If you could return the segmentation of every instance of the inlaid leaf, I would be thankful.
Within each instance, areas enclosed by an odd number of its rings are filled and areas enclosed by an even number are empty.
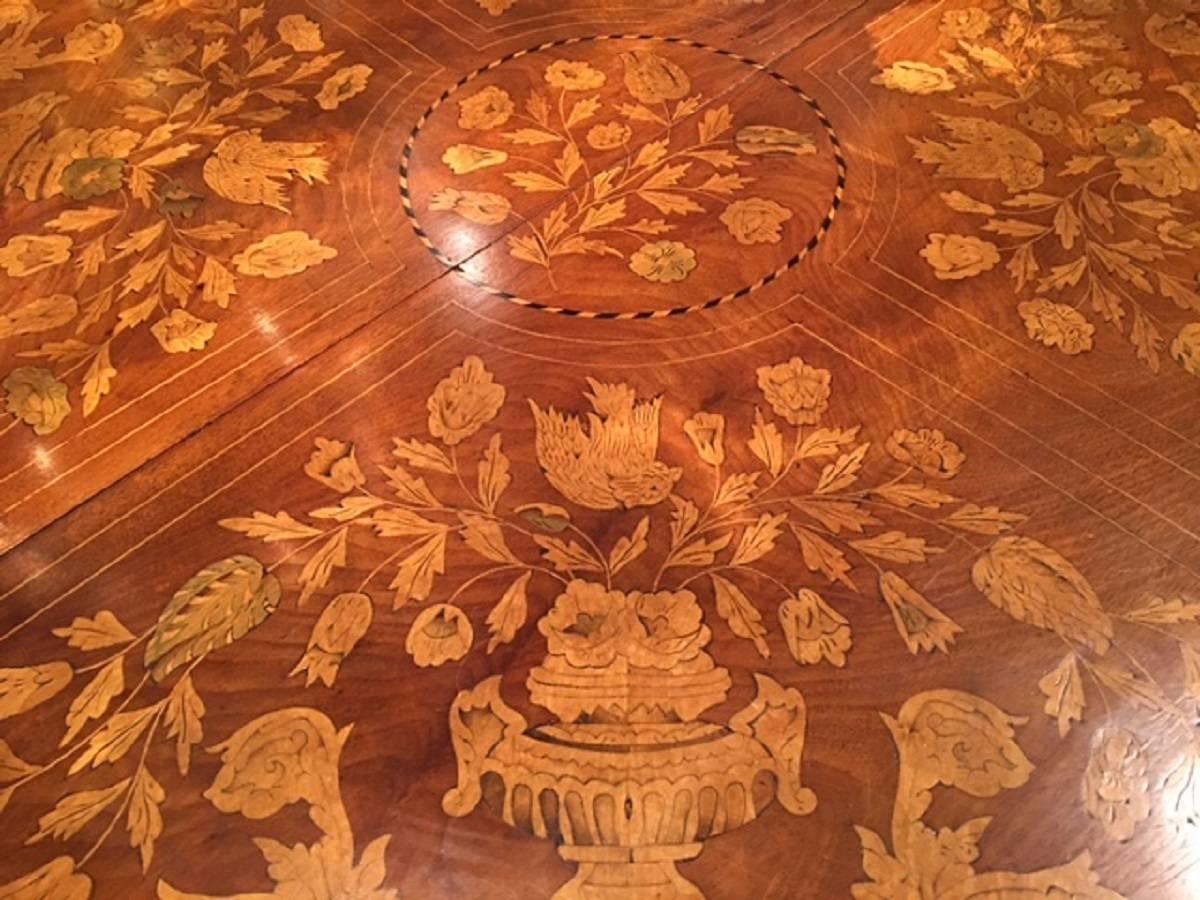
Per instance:
[[[958,636],[964,629],[947,616],[912,585],[893,571],[883,571],[879,579],[880,593],[892,613],[893,623],[911,654],[915,655],[921,652],[931,652],[935,649],[947,654]]]
[[[772,551],[787,519],[787,513],[771,514],[764,512],[757,521],[744,530],[730,560],[730,565],[734,566],[747,564],[756,561]]]
[[[577,571],[585,571],[604,572],[604,566],[588,551],[574,541],[567,541],[543,535],[535,535],[534,540],[543,550],[543,556],[558,571],[570,573]]]
[[[644,218],[628,226],[627,230],[641,234],[656,235],[664,234],[674,230],[675,226],[667,223],[661,219],[652,220]]]
[[[446,532],[444,531],[423,542],[401,562],[398,570],[389,587],[397,591],[393,600],[393,607],[398,609],[413,600],[424,601],[430,597],[435,577],[445,573]]]
[[[1009,218],[1011,219],[991,219],[983,226],[983,230],[1004,236],[1019,237],[1037,237],[1047,233],[1050,229],[1036,223],[1023,220]]]
[[[1006,266],[1015,283],[1015,291],[1020,292],[1035,279],[1040,269],[1036,256],[1034,243],[1030,242],[1021,245],[1013,254]]]
[[[1179,645],[1184,669],[1184,688],[1191,699],[1200,701],[1200,652],[1193,646],[1187,643]]]
[[[684,178],[691,166],[690,161],[674,165],[664,166],[651,174],[641,185],[642,191],[655,191],[673,187]]]
[[[643,144],[633,162],[634,168],[647,168],[656,165],[666,157],[668,149],[668,140],[662,139]]]
[[[0,668],[0,719],[6,719],[23,713],[51,699],[63,690],[73,680],[74,671],[71,665],[63,661],[55,661],[38,665],[15,668]]]
[[[162,299],[158,291],[153,291],[140,301],[124,307],[118,313],[117,322],[112,334],[115,336],[140,325],[149,319],[160,307]],[[126,289],[122,294],[122,298],[129,293],[131,279],[138,277],[139,270],[143,270],[144,263],[140,263],[130,270],[129,276],[122,282]],[[98,370],[93,376],[97,386],[93,387],[93,391],[99,390],[99,381],[103,378],[111,379],[111,374]],[[156,257],[157,270],[149,274],[150,277],[157,277],[165,257],[165,252]],[[93,358],[93,367],[97,362],[99,353],[103,351],[105,345],[100,345],[96,354]]]
[[[609,557],[609,572],[614,575],[620,570],[643,554],[648,548],[647,536],[650,528],[650,520],[649,516],[644,516],[636,526],[631,536],[627,537],[621,537],[614,546]]]
[[[1089,251],[1097,257],[1109,273],[1114,275],[1141,291],[1148,294],[1153,293],[1153,289],[1146,275],[1145,269],[1132,262],[1133,256],[1114,248],[1118,245],[1107,247],[1093,241],[1089,246]]]
[[[507,589],[499,602],[489,613],[486,620],[491,635],[486,651],[489,655],[501,644],[510,643],[514,638],[517,631],[524,625],[527,615],[527,588],[533,573],[528,571],[518,577]]]
[[[122,107],[117,111],[122,117],[140,124],[147,124],[161,121],[167,117],[167,113],[159,109],[139,104],[131,104]]]
[[[262,623],[277,609],[280,597],[280,584],[273,574],[266,573],[261,563],[252,557],[236,555],[206,566],[193,576],[175,593],[160,617],[155,631],[146,647],[145,664],[155,681],[159,682],[177,669],[239,639]]]
[[[752,496],[757,487],[757,481],[762,473],[736,473],[728,477],[722,484],[717,494],[714,505],[719,506],[744,502]]]
[[[61,232],[82,232],[98,226],[118,217],[122,213],[119,208],[89,206],[82,209],[65,210],[45,223],[46,228]]]
[[[203,301],[214,303],[221,309],[229,308],[231,298],[237,295],[236,281],[234,275],[218,260],[212,256],[206,256],[204,264],[197,282],[202,288],[201,296]]]
[[[238,517],[219,520],[219,526],[262,540],[267,543],[289,540],[305,539],[322,536],[322,530],[298,521],[285,511],[273,515],[256,510],[250,518]]]
[[[727,103],[717,108],[707,110],[699,123],[698,129],[699,143],[704,144],[710,143],[733,126],[733,116]]]
[[[1186,210],[1161,200],[1146,198],[1132,201],[1120,201],[1119,205],[1132,212],[1156,220],[1167,219],[1186,212]]]
[[[600,101],[598,97],[590,97],[576,101],[569,112],[566,119],[566,128],[569,129],[593,117],[600,106]]]
[[[765,420],[760,409],[756,408],[752,437],[748,444],[750,451],[761,461],[772,476],[778,475],[782,470],[785,461],[782,435],[774,423]]]
[[[90,651],[133,641],[135,637],[110,610],[101,610],[94,618],[76,617],[69,627],[54,629],[52,633],[56,636],[65,639],[70,647],[86,651]]]
[[[157,169],[165,168],[189,156],[195,151],[201,149],[201,145],[192,143],[180,143],[163,149],[141,161],[140,165],[150,168]]]
[[[8,784],[40,770],[39,767],[30,764],[19,757],[4,740],[0,739],[0,784]]]
[[[975,91],[957,98],[961,102],[972,107],[980,107],[997,110],[1018,102],[1018,99],[1005,94],[993,91]]]
[[[558,240],[567,230],[569,217],[568,206],[565,202],[555,207],[543,219],[541,227],[541,238],[548,245],[555,244]]]
[[[854,484],[862,467],[865,456],[870,446],[870,442],[864,442],[848,453],[843,454],[834,462],[825,466],[822,472],[814,492],[820,494],[834,493]]]
[[[582,233],[606,227],[624,218],[626,214],[626,201],[624,197],[616,200],[599,204],[588,209],[579,228]]]
[[[503,173],[513,186],[527,192],[560,192],[568,188],[562,181],[553,179],[543,174],[533,171],[517,171],[519,172]]]
[[[1068,654],[1054,669],[1038,681],[1038,687],[1047,699],[1043,710],[1056,720],[1060,737],[1064,737],[1069,733],[1072,721],[1082,721],[1085,702],[1083,687],[1077,657],[1073,654]]]
[[[194,227],[178,229],[179,233],[192,239],[207,242],[220,242],[243,234],[246,230],[245,226],[229,220],[219,220],[214,222]]]
[[[1135,347],[1137,358],[1147,364],[1152,371],[1158,372],[1161,366],[1160,352],[1165,342],[1157,326],[1136,306],[1133,310],[1133,320],[1129,337],[1130,341]]]
[[[591,183],[594,197],[596,201],[602,200],[614,190],[616,181],[622,173],[622,168],[618,166],[604,170],[594,176]]]
[[[639,121],[665,125],[666,123],[661,116],[650,109],[640,104],[621,104],[619,107],[620,114],[633,121]]]
[[[596,239],[588,239],[581,235],[572,235],[556,245],[552,253],[553,256],[572,254],[590,254],[615,256],[619,258],[623,257],[621,251],[604,241]]]
[[[715,560],[716,554],[725,549],[732,541],[733,533],[727,533],[711,539],[701,538],[672,553],[667,562],[666,567],[697,567],[711,565]]]
[[[1066,639],[1081,642],[1101,654],[1108,650],[1113,634],[1113,625],[1091,585],[1071,563],[1051,548],[1031,538],[1007,536],[997,540],[973,566],[972,577],[975,585],[991,603],[1020,622],[1055,632]]]
[[[494,512],[501,496],[512,481],[510,461],[503,452],[501,435],[497,433],[490,440],[478,469],[478,487],[480,502],[488,512]]]
[[[815,429],[806,435],[799,446],[796,456],[797,461],[811,458],[835,455],[845,446],[851,443],[855,440],[860,429],[858,425],[848,429],[827,428],[823,427]]]
[[[672,120],[677,122],[694,114],[699,108],[703,100],[702,95],[696,94],[679,101],[676,105],[671,116]]]
[[[701,160],[718,169],[724,169],[748,165],[746,161],[737,154],[727,150],[693,150],[686,152],[688,156]]]
[[[519,563],[518,559],[506,544],[500,523],[480,515],[466,512],[458,514],[463,527],[462,536],[469,547],[482,556],[492,561],[504,563]]]
[[[838,534],[844,530],[856,533],[863,533],[865,527],[881,523],[882,521],[853,501],[835,500],[801,499],[792,501],[792,505],[833,533]]]
[[[668,215],[686,215],[696,212],[705,212],[704,207],[684,194],[659,191],[643,190],[638,192],[637,196],[653,206],[661,213]]]
[[[143,875],[147,872],[153,857],[155,840],[162,835],[163,827],[161,807],[166,795],[162,785],[153,777],[145,766],[141,766],[135,775],[131,788],[126,822],[131,847],[139,850]]]
[[[1086,188],[1081,194],[1081,201],[1083,210],[1088,219],[1111,234],[1114,230],[1113,222],[1115,215],[1112,205],[1109,200],[1090,188]]]
[[[995,215],[996,207],[978,200],[958,190],[939,193],[940,199],[951,209],[957,212],[986,215]]]
[[[344,527],[335,531],[307,561],[297,579],[301,589],[298,605],[303,606],[314,593],[327,585],[334,570],[346,564],[347,532]]]
[[[1124,613],[1121,617],[1127,621],[1145,624],[1175,624],[1200,621],[1200,602],[1186,602],[1181,598],[1167,599],[1153,595],[1139,607]]]
[[[562,507],[551,504],[534,503],[519,506],[514,510],[522,519],[542,531],[553,534],[559,534],[570,526],[570,513]]]
[[[442,505],[425,484],[424,479],[412,475],[400,466],[394,467],[380,467],[387,479],[389,485],[401,502],[424,508],[434,509],[441,508]]]
[[[1089,156],[1085,157],[1075,156],[1069,159],[1064,167],[1057,173],[1061,177],[1078,175],[1087,173],[1105,161],[1106,157],[1100,156]]]
[[[853,590],[858,589],[848,575],[852,568],[843,551],[815,532],[791,522],[790,527],[800,546],[804,562],[810,571],[823,573],[830,582],[841,582]]]
[[[268,206],[284,213],[289,212],[284,184],[298,178],[308,184],[327,182],[329,163],[318,154],[322,144],[313,143],[265,141],[258,131],[237,131],[222,140],[204,163],[203,176],[207,185],[219,196],[237,203]]]
[[[550,117],[550,106],[548,98],[545,93],[539,91],[531,94],[526,101],[526,111],[531,118],[544,127],[549,127]]]
[[[72,837],[96,817],[126,791],[131,779],[126,778],[106,788],[69,794],[61,799],[52,810],[39,818],[39,831],[26,841],[26,845],[36,844],[48,837],[60,840],[66,840]]]
[[[394,438],[393,452],[395,456],[415,468],[431,470],[453,475],[455,470],[444,450],[434,444],[413,439],[407,439]]]
[[[89,767],[94,768],[117,761],[127,753],[155,718],[162,704],[158,703],[141,709],[115,713],[89,738],[85,749],[68,769],[68,774],[73,775]]]
[[[206,711],[205,705],[196,690],[189,675],[179,680],[168,697],[164,715],[168,739],[174,739],[176,747],[176,756],[178,768],[181,775],[186,776],[189,772],[192,747],[199,744],[203,739],[202,720]]]
[[[85,374],[81,393],[83,400],[83,416],[89,416],[97,407],[101,398],[111,392],[113,379],[117,375],[117,371],[111,364],[109,350],[109,343],[104,343],[94,357]]]
[[[716,574],[709,575],[715,591],[717,612],[727,623],[734,634],[753,642],[756,649],[763,658],[769,658],[770,651],[765,639],[766,630],[762,623],[762,615],[738,586],[731,581]]]
[[[1134,705],[1155,712],[1169,711],[1173,708],[1171,703],[1162,693],[1157,685],[1139,676],[1120,664],[1106,658],[1097,660],[1091,664],[1091,671],[1101,683]]]
[[[1089,260],[1085,254],[1070,262],[1051,267],[1047,275],[1039,279],[1037,288],[1037,292],[1057,291],[1069,287],[1077,285],[1089,268]]]
[[[693,502],[685,498],[672,494],[669,498],[673,508],[671,516],[671,526],[672,548],[677,547],[691,532],[698,522],[699,516],[699,511]]]
[[[131,196],[147,208],[151,207],[153,200],[154,176],[142,167],[133,166],[129,168],[128,179],[128,185]]]
[[[997,535],[1007,531],[1014,525],[1024,521],[1027,517],[1021,514],[1005,512],[994,506],[982,507],[968,502],[944,518],[943,523],[959,529],[980,534]]]
[[[1159,292],[1162,296],[1173,301],[1179,309],[1200,312],[1200,290],[1179,279],[1160,271],[1157,275]]]
[[[284,83],[291,84],[302,82],[331,68],[343,55],[342,51],[336,51],[331,53],[317,55],[301,63],[291,75],[287,76]]]
[[[117,657],[106,664],[99,672],[82,690],[70,705],[66,717],[66,731],[59,746],[67,746],[82,730],[89,720],[98,719],[104,715],[113,699],[124,691],[124,657]]]
[[[1126,115],[1136,106],[1144,102],[1139,99],[1117,98],[1113,97],[1087,104],[1082,110],[1084,115],[1094,116],[1104,118],[1118,118]]]
[[[544,250],[540,241],[532,235],[509,235],[507,239],[510,255],[517,259],[543,266],[549,266],[549,258]]]

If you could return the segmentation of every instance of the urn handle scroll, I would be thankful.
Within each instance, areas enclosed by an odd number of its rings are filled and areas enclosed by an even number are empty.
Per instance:
[[[481,777],[488,754],[500,744],[524,732],[528,725],[524,717],[507,705],[500,695],[501,676],[493,676],[481,682],[473,688],[460,692],[452,703],[450,715],[451,738],[457,759],[458,784],[443,795],[442,808],[449,816],[462,817],[473,811],[482,798]]]
[[[755,674],[757,693],[751,704],[730,719],[729,729],[753,738],[767,750],[774,761],[777,780],[776,796],[783,807],[794,815],[806,815],[815,810],[817,801],[814,792],[802,785],[801,772],[807,714],[803,696],[795,688],[785,688],[773,679],[764,675]]]

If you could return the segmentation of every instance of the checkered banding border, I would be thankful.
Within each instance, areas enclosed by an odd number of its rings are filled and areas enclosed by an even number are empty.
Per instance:
[[[815,249],[830,229],[842,204],[847,177],[847,165],[839,139],[830,121],[816,100],[782,75],[763,64],[731,51],[713,47],[691,39],[635,34],[617,34],[558,39],[505,55],[465,75],[440,95],[421,116],[414,126],[403,149],[399,175],[400,192],[404,210],[417,237],[436,259],[474,285],[492,295],[520,306],[544,312],[576,318],[606,320],[641,320],[665,318],[718,307],[747,295],[771,283],[796,266]],[[409,169],[417,137],[433,113],[458,90],[482,74],[521,57],[553,48],[591,41],[625,41],[653,41],[690,47],[736,60],[768,75],[798,95],[813,111],[825,130],[832,147],[836,166],[836,184],[829,208],[817,230],[800,250],[776,270],[737,290],[693,304],[658,310],[616,311],[587,310],[556,306],[528,299],[488,284],[474,277],[452,261],[435,245],[420,224],[413,207],[409,185]]]

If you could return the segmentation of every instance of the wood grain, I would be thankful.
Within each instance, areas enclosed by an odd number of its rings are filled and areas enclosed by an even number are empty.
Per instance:
[[[0,298],[0,816],[5,821],[0,896],[21,900],[108,898],[800,898],[1190,898],[1200,892],[1194,835],[1200,808],[1200,504],[1200,283],[1200,14],[1185,0],[1022,0],[832,3],[283,0],[0,1]]]

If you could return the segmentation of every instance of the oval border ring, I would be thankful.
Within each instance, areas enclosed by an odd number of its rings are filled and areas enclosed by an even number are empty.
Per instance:
[[[558,39],[507,54],[467,74],[447,89],[425,110],[412,129],[403,150],[399,173],[400,192],[404,211],[418,239],[439,262],[485,292],[516,305],[541,312],[584,319],[609,320],[645,320],[671,317],[719,307],[749,294],[773,282],[795,267],[816,248],[829,231],[842,205],[847,177],[847,164],[840,141],[830,121],[816,100],[801,88],[768,66],[734,52],[686,38],[640,34],[611,34]],[[532,300],[493,286],[469,274],[460,263],[454,263],[436,246],[420,224],[413,208],[409,184],[409,169],[417,137],[433,113],[455,93],[475,78],[513,60],[553,48],[593,41],[617,41],[655,41],[689,47],[733,59],[764,73],[796,94],[815,114],[825,131],[832,147],[836,169],[836,182],[830,205],[817,230],[801,249],[774,271],[737,290],[696,303],[655,310],[609,311],[563,307]]]

